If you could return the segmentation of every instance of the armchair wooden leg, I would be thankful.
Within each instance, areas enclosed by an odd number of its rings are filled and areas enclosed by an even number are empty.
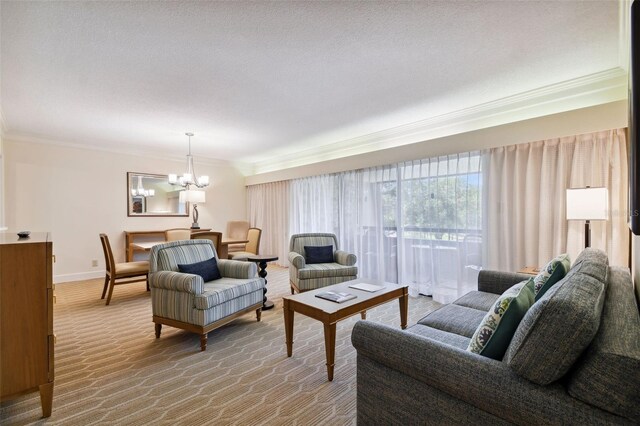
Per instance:
[[[361,314],[361,318],[362,320],[366,320],[366,311],[367,310],[363,311],[359,314]]]
[[[109,276],[107,275],[105,275],[105,280],[102,293],[101,299],[104,299],[106,294],[107,289],[109,284]]]
[[[156,339],[159,338],[160,338],[162,326],[163,325],[159,323],[155,323],[155,333]]]
[[[201,351],[205,351],[206,350],[207,342],[207,333],[200,335],[200,341]]]
[[[262,308],[258,308],[257,310],[256,308],[256,313],[257,321],[260,322],[261,320],[261,316]]]

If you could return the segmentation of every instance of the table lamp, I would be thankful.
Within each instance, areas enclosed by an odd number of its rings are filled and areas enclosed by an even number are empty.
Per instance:
[[[596,187],[592,188],[587,186],[586,188],[575,188],[566,190],[566,208],[567,220],[585,220],[585,248],[590,247],[591,243],[590,234],[590,220],[608,220],[608,190],[604,187]]]
[[[191,229],[200,229],[198,222],[199,214],[197,208],[197,203],[205,203],[205,191],[187,189],[180,192],[179,195],[179,203],[189,202],[193,203],[193,221]]]

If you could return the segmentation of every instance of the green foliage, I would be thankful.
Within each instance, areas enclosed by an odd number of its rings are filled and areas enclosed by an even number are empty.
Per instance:
[[[466,230],[476,230],[481,228],[481,173],[472,173],[460,175],[404,180],[400,182],[401,192],[398,198],[397,181],[380,183],[380,187],[383,203],[383,210],[384,226],[389,227],[402,226],[405,237],[433,239],[459,240]],[[401,220],[397,222],[398,205],[401,206]]]

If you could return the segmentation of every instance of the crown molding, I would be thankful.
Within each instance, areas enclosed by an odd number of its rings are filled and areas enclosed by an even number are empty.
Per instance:
[[[629,68],[630,48],[630,10],[632,1],[628,0],[619,0],[618,7],[619,28],[618,41],[618,61],[619,67],[628,72]]]
[[[341,140],[320,146],[288,154],[271,157],[253,163],[253,174],[264,173],[385,149],[499,125],[626,99],[628,80],[627,73],[621,66],[611,69],[520,93],[515,95],[411,123],[345,140]]]
[[[159,151],[151,152],[147,149],[140,149],[135,147],[124,149],[117,149],[106,147],[101,147],[57,140],[24,134],[7,132],[3,137],[5,141],[20,143],[30,143],[67,148],[109,153],[114,154],[140,157],[149,159],[175,161],[176,162],[184,162],[187,155],[177,155]],[[202,156],[194,157],[194,162],[201,165],[221,167],[232,167],[240,170],[242,174],[247,175],[252,168],[250,164],[239,162],[228,161]]]

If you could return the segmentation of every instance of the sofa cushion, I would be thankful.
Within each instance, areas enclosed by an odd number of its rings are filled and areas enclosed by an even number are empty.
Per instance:
[[[304,246],[305,259],[307,264],[330,263],[334,261],[333,252],[333,245],[323,246],[308,246]]]
[[[607,282],[607,275],[609,270],[608,265],[608,256],[601,250],[591,248],[587,248],[582,251],[573,264],[569,272],[570,274],[574,269],[580,271],[580,273],[585,274],[605,283]]]
[[[636,304],[631,276],[626,268],[612,267],[610,269],[601,325],[596,336],[584,355],[578,362],[567,384],[568,393],[576,398],[607,411],[629,418],[640,424],[640,318]]]
[[[470,338],[474,333],[477,327],[485,316],[486,312],[471,308],[452,304],[445,305],[421,319],[417,323]]]
[[[517,285],[504,292],[496,301],[493,306],[486,314],[471,339],[467,350],[497,360],[501,360],[520,322],[529,308],[534,303],[533,278],[531,278],[522,285]]]
[[[249,280],[245,279],[227,278],[225,277],[213,282],[204,283],[204,293],[195,297],[195,308],[205,310],[231,300],[251,293],[257,291],[262,291],[264,287],[264,279],[257,277]]]
[[[547,265],[541,269],[534,279],[534,285],[535,301],[539,300],[551,287],[565,277],[570,268],[570,259],[568,254],[562,254],[551,260]]]
[[[305,265],[305,267],[298,270],[298,275],[299,279],[305,279],[324,278],[348,276],[357,276],[357,266],[346,266],[335,263],[320,263],[318,264]]]
[[[420,324],[416,324],[406,329],[406,331],[434,340],[462,349],[466,349],[470,341],[470,339],[461,335],[444,331]]]
[[[479,310],[486,312],[493,307],[494,304],[500,295],[493,293],[478,291],[470,291],[464,295],[453,302],[452,303],[456,305],[463,306]]]
[[[527,312],[521,322],[505,354],[504,361],[519,375],[539,384],[546,385],[562,377],[569,369],[592,340],[598,330],[605,293],[605,283],[580,271],[584,269],[591,270],[598,268],[607,268],[605,254],[603,260],[601,256],[591,257],[575,265],[563,280],[551,287]]]
[[[204,282],[206,282],[220,279],[221,275],[218,269],[217,262],[215,257],[204,261],[187,264],[177,264],[179,272],[193,274],[198,275],[202,277]]]

